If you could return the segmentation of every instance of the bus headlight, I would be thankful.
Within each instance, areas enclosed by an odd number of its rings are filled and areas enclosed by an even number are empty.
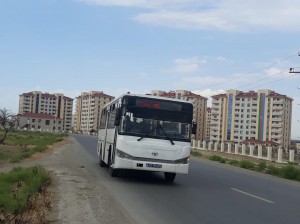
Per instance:
[[[189,162],[189,157],[185,157],[187,158],[185,158],[174,161],[178,164],[188,164]]]
[[[116,155],[121,158],[132,159],[134,158],[130,155],[122,151],[117,149]]]

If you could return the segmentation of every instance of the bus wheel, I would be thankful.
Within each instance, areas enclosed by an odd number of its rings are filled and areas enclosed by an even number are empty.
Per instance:
[[[111,157],[109,160],[109,166],[108,164],[109,168],[109,172],[112,177],[117,177],[118,175],[118,170],[113,168],[112,166]]]
[[[102,150],[100,150],[99,161],[100,162],[98,162],[100,167],[105,167],[106,165],[104,161],[102,159],[102,152],[101,154]]]
[[[165,179],[165,181],[168,182],[173,182],[176,176],[176,173],[172,173],[166,172],[164,173]]]

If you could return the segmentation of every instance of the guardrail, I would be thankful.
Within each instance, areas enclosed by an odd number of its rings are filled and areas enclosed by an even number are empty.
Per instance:
[[[284,149],[281,147],[276,147],[260,145],[247,144],[227,143],[217,143],[202,141],[204,142],[192,140],[192,149],[208,151],[212,151],[224,153],[228,154],[232,154],[246,156],[258,159],[281,163],[287,163],[287,162],[300,164],[300,151]]]

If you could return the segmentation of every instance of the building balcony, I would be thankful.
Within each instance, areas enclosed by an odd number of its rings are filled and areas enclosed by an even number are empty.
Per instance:
[[[278,138],[276,139],[282,138],[282,134],[276,134],[278,133],[274,134],[272,132],[271,137],[272,138]]]
[[[216,125],[220,124],[219,123],[219,120],[211,120],[211,126]]]
[[[272,118],[272,121],[274,121],[280,122],[284,119],[282,118]]]
[[[280,124],[273,123],[275,124],[270,125],[273,127],[282,128],[283,126],[283,125],[279,123]]]
[[[283,115],[283,111],[281,110],[282,111],[276,110],[272,112],[272,115],[277,116],[282,116]]]
[[[215,141],[213,140],[217,140],[217,136],[213,135],[210,135],[210,140]]]
[[[282,129],[272,129],[271,132],[274,133],[282,133]]]

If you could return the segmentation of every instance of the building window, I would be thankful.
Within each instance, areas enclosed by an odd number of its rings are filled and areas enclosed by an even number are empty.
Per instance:
[[[45,125],[50,125],[50,120],[45,120]]]

